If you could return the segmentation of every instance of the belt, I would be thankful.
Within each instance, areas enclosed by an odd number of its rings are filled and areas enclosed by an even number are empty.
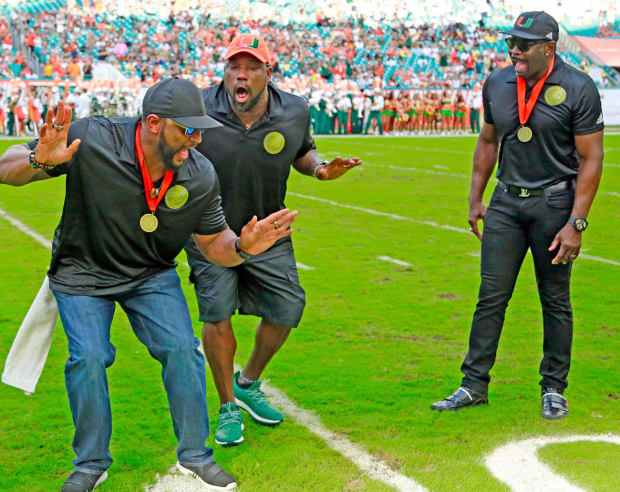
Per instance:
[[[570,179],[542,188],[533,189],[523,188],[512,185],[508,185],[499,180],[497,187],[508,193],[524,198],[536,196],[548,195],[564,191],[575,189],[575,179]]]

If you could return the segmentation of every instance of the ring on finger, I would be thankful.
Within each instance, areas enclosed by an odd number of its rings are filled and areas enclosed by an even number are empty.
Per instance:
[[[575,258],[579,255],[575,254],[570,255],[571,258]]]
[[[275,220],[274,223],[274,228],[277,229],[279,228],[279,225],[277,220]]]
[[[53,121],[52,120],[52,125],[54,129],[58,131],[62,131],[64,128],[64,126],[62,125],[58,125]]]

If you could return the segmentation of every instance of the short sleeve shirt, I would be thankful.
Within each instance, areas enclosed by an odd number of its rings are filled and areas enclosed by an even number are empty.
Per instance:
[[[497,174],[498,179],[507,184],[530,189],[543,188],[560,181],[576,177],[580,165],[574,139],[575,135],[585,135],[601,131],[604,127],[600,96],[594,83],[588,75],[568,65],[556,56],[554,67],[544,84],[536,104],[526,124],[533,131],[530,142],[521,142],[516,135],[521,126],[518,113],[516,73],[512,65],[493,72],[487,79],[483,88],[484,120],[495,125],[501,142],[499,164]],[[530,99],[531,87],[526,89],[526,101]]]
[[[207,113],[224,125],[205,132],[198,150],[212,162],[218,176],[221,188],[222,204],[227,222],[233,231],[239,235],[242,228],[255,214],[260,219],[285,207],[284,203],[287,183],[292,163],[312,149],[316,148],[310,132],[310,117],[308,105],[301,97],[279,90],[269,83],[269,101],[267,110],[263,116],[248,129],[233,111],[223,84],[204,89],[203,94]]]
[[[139,118],[88,118],[71,124],[68,142],[81,138],[80,146],[70,162],[58,166],[47,172],[52,176],[66,174],[66,195],[61,219],[54,235],[51,264],[48,273],[51,288],[64,293],[79,295],[107,295],[130,290],[151,277],[176,266],[175,258],[193,233],[209,235],[224,230],[227,226],[220,203],[218,179],[211,163],[197,151],[191,149],[189,157],[176,173],[168,191],[157,207],[155,214],[159,224],[155,232],[147,233],[140,228],[140,217],[150,212],[146,200],[142,176],[135,150],[135,133]]]

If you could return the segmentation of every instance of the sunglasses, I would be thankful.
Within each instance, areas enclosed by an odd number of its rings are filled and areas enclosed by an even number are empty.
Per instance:
[[[505,42],[509,50],[511,50],[516,46],[520,51],[525,53],[530,50],[533,45],[542,44],[550,42],[549,40],[529,40],[521,38],[515,37],[510,37],[505,39]]]
[[[197,131],[201,135],[204,133],[205,129],[197,129],[183,126],[171,119],[170,119],[174,124],[184,130],[184,133],[186,137],[190,137],[195,135]]]

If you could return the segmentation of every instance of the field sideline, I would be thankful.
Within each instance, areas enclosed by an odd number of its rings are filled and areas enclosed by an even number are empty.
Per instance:
[[[365,164],[338,181],[323,184],[291,172],[287,207],[300,210],[293,235],[298,261],[312,269],[300,269],[301,280],[309,302],[301,324],[269,366],[265,378],[300,408],[318,417],[333,439],[344,438],[393,471],[428,490],[540,490],[535,474],[524,478],[524,484],[499,478],[487,467],[487,457],[510,441],[523,441],[541,436],[565,439],[561,443],[524,441],[523,448],[578,488],[594,491],[614,490],[620,479],[620,368],[618,364],[620,306],[617,300],[620,271],[620,136],[606,136],[603,180],[584,235],[584,256],[574,264],[572,294],[575,319],[573,362],[566,395],[571,409],[567,419],[555,423],[539,418],[538,366],[542,352],[542,324],[531,259],[527,257],[510,306],[490,389],[490,406],[449,414],[432,413],[428,405],[455,389],[460,381],[459,365],[466,351],[471,316],[477,299],[479,243],[467,230],[467,202],[474,138],[456,137],[430,138],[316,137],[322,157],[359,156]],[[155,484],[175,461],[175,442],[158,367],[132,333],[125,315],[121,311],[113,323],[112,340],[117,348],[117,360],[108,372],[114,425],[110,479],[97,490],[136,491]],[[67,346],[60,325],[36,393],[29,397],[9,386],[0,385],[0,453],[0,491],[57,491],[71,469],[72,422],[64,389],[63,369]],[[304,420],[294,415],[277,428],[258,427],[244,414],[246,444],[232,449],[215,448],[215,459],[239,480],[240,490],[390,490],[390,486],[373,478],[303,425]],[[49,260],[49,250],[0,216],[0,364],[4,364],[12,339],[43,279]],[[0,209],[49,241],[63,208],[64,186],[62,178],[16,188],[2,186]],[[239,346],[237,363],[243,363],[250,350],[256,318],[240,317],[234,320]],[[183,253],[178,267],[193,315],[196,334],[201,330]],[[209,374],[207,392],[212,427],[216,423],[217,397]],[[570,435],[605,435],[610,442],[570,441]],[[554,479],[544,487],[566,489],[565,483]],[[0,153],[11,141],[0,141]]]

